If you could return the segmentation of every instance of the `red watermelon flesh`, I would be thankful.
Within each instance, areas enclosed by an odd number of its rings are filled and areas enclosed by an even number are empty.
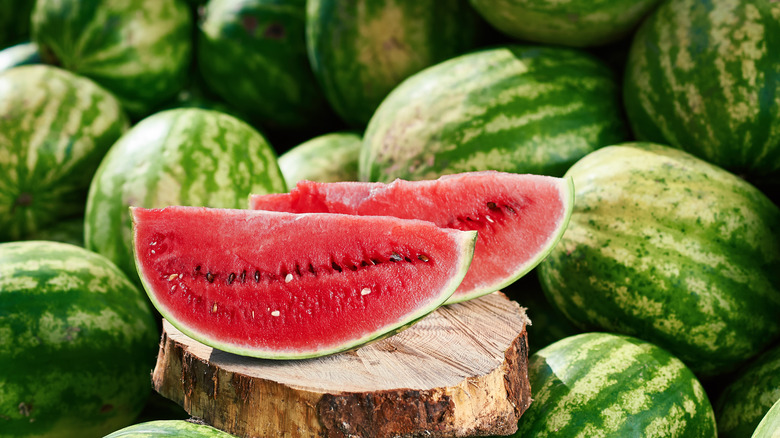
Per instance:
[[[368,217],[327,214],[308,214],[197,207],[168,207],[163,209],[133,208],[134,242],[137,269],[150,299],[164,317],[190,337],[215,348],[253,357],[288,359],[320,356],[352,348],[402,329],[434,310],[450,297],[461,281],[471,261],[476,233],[442,229],[428,222],[387,217]]]
[[[512,283],[538,265],[561,238],[568,224],[574,203],[572,179],[528,174],[518,174],[493,171],[480,171],[448,175],[434,180],[414,181],[396,180],[391,183],[340,182],[333,183],[299,182],[288,194],[254,195],[250,198],[250,208],[255,209],[295,212],[321,212],[372,216],[376,215],[425,220],[444,228],[479,231],[472,264],[463,281],[448,303],[468,300],[500,289]]]

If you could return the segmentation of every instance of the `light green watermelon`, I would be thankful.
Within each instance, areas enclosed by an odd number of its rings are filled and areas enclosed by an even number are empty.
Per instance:
[[[494,27],[504,34],[517,39],[541,43],[577,47],[597,46],[616,42],[628,36],[648,13],[658,4],[658,0],[469,0],[473,7]]]
[[[571,320],[582,329],[612,331],[639,337],[666,349],[684,361],[699,376],[711,376],[731,371],[769,346],[780,334],[780,246],[776,233],[780,226],[780,209],[753,186],[731,173],[675,148],[649,143],[630,143],[602,148],[581,159],[566,174],[574,179],[576,201],[569,225],[560,242],[540,265],[539,270],[545,294]]]
[[[258,124],[269,128],[298,129],[325,125],[330,108],[313,75],[307,56],[305,38],[305,0],[213,0],[208,2],[202,14],[199,24],[197,57],[199,69],[208,86],[229,104],[246,114]]]
[[[184,420],[156,420],[132,425],[116,431],[106,436],[105,438],[156,438],[163,437],[186,438],[230,438],[234,436],[205,424],[201,424]]]
[[[308,55],[314,72],[330,104],[345,122],[356,128],[363,128],[384,97],[405,78],[425,68],[476,47],[482,26],[479,17],[466,0],[442,0],[423,2],[412,0],[308,0],[307,5],[306,38]]]
[[[624,84],[625,106],[630,123],[638,139],[673,145],[733,172],[757,180],[780,179],[780,61],[780,2],[769,0],[734,1],[730,0],[675,0],[665,2],[649,17],[636,34],[629,53]]]
[[[172,97],[183,87],[191,58],[193,21],[191,10],[184,0],[37,0],[32,16],[32,40],[38,44],[44,62],[57,65],[94,80],[115,94],[120,100],[129,114],[136,119],[148,114],[155,108]]]
[[[776,438],[780,437],[780,399],[778,399],[763,418],[751,436],[751,438]]]
[[[85,219],[85,244],[87,248],[102,254],[117,264],[132,280],[139,282],[133,258],[130,206],[153,208],[175,205],[203,206],[225,208],[245,208],[250,193],[264,193],[283,192],[286,188],[274,151],[262,134],[241,120],[222,112],[193,108],[182,108],[160,112],[148,117],[137,124],[114,144],[97,171],[90,187]]]
[[[158,333],[151,311],[143,295],[114,264],[97,254],[69,244],[41,241],[0,243],[0,384],[0,436],[17,438],[98,437],[131,423],[141,410],[151,391],[150,372],[154,365]]]
[[[560,176],[577,160],[591,151],[626,139],[628,130],[622,118],[618,82],[614,74],[603,62],[581,50],[539,46],[509,45],[478,51],[454,58],[428,68],[407,79],[390,93],[374,114],[365,132],[359,165],[360,180],[389,182],[396,178],[409,180],[432,179],[446,174],[485,170]]]
[[[715,405],[716,416],[718,420],[718,430],[720,438],[736,438],[749,436],[772,406],[775,401],[780,399],[780,344],[759,356],[737,372],[736,377],[724,390],[719,396]]]
[[[58,68],[42,65],[16,67],[0,74],[0,242],[23,239],[62,220],[83,214],[87,191],[92,177],[105,153],[128,127],[128,120],[117,99],[107,91],[90,80]]]
[[[518,423],[518,430],[514,436],[523,438],[546,437],[587,437],[616,438],[634,437],[651,438],[715,438],[717,434],[713,410],[705,390],[690,369],[681,361],[665,350],[637,338],[606,333],[584,333],[562,339],[542,349],[530,357],[528,371],[533,401]]]
[[[278,157],[278,163],[288,187],[294,187],[300,180],[308,180],[318,182],[358,181],[358,161],[362,144],[362,136],[356,132],[350,131],[340,131],[321,135],[310,139],[290,149]]]

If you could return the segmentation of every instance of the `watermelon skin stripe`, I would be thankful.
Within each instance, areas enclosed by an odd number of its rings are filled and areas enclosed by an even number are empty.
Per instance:
[[[476,46],[480,20],[466,0],[438,0],[434,2],[420,2],[416,0],[311,0],[306,2],[307,12],[306,32],[307,50],[311,66],[331,106],[351,126],[362,129],[385,96],[404,79],[428,66],[460,54]]]
[[[607,333],[585,333],[562,339],[535,353],[529,360],[529,375],[534,401],[520,419],[515,437],[544,437],[553,436],[587,438],[593,437],[694,438],[716,437],[715,417],[705,390],[692,372],[677,358],[655,345],[635,338]]]
[[[718,421],[718,434],[720,438],[737,438],[749,436],[772,406],[773,401],[780,400],[780,345],[777,345],[754,359],[735,374],[735,378],[724,390],[719,396],[715,406],[716,417]]]
[[[164,101],[173,97],[184,85],[192,53],[192,15],[185,2],[180,0],[114,0],[92,1],[70,0],[37,0],[32,15],[32,38],[39,46],[42,56],[47,63],[59,65],[80,75],[89,77],[109,90],[119,98],[127,112],[135,119],[145,116]]]
[[[87,192],[92,176],[109,148],[128,128],[128,119],[116,98],[107,91],[90,80],[51,66],[35,65],[17,67],[0,75],[0,241],[20,240],[61,219],[82,215]],[[29,201],[28,206],[17,205],[26,193]]]
[[[98,169],[91,184],[87,201],[84,232],[86,248],[98,252],[113,261],[133,280],[138,282],[132,251],[132,232],[129,206],[155,208],[173,205],[188,205],[227,208],[243,208],[250,193],[269,193],[286,191],[286,186],[276,160],[275,152],[262,134],[241,120],[220,112],[192,108],[170,110],[157,113],[139,122],[113,145]]]
[[[675,146],[731,171],[757,178],[778,174],[780,170],[780,53],[780,3],[764,0],[745,1],[715,0],[710,1],[678,0],[665,2],[649,17],[636,34],[630,49],[624,84],[625,107],[632,127],[638,139]]]
[[[650,10],[658,4],[660,0],[576,0],[560,1],[538,0],[469,0],[475,9],[492,25],[503,33],[517,39],[536,42],[574,47],[581,47],[601,45],[619,41],[629,35]]]
[[[685,362],[698,375],[708,376],[727,372],[759,353],[780,335],[780,280],[780,243],[776,238],[776,230],[780,229],[780,209],[754,187],[731,173],[698,159],[683,151],[662,145],[634,143],[603,148],[580,160],[567,174],[574,178],[576,202],[568,228],[558,245],[539,266],[544,292],[565,315],[583,329],[607,330],[640,337],[667,349]]]
[[[100,436],[131,423],[141,410],[150,392],[149,371],[153,366],[158,332],[145,297],[115,266],[101,256],[72,245],[41,241],[0,243],[0,370],[0,436],[35,437]]]
[[[379,107],[366,128],[359,164],[359,178],[363,181],[389,182],[396,178],[408,180],[434,179],[446,174],[485,170],[560,176],[578,159],[597,148],[627,140],[628,128],[622,120],[618,81],[612,71],[597,58],[575,49],[535,46],[509,45],[479,51],[457,57],[428,68],[407,79],[391,92]]]
[[[306,50],[305,35],[305,1],[299,0],[281,2],[277,0],[210,0],[200,16],[198,27],[197,54],[198,68],[209,88],[234,107],[264,126],[287,129],[311,128],[314,123],[320,126],[331,126],[332,118],[325,117],[330,108],[311,70]]]

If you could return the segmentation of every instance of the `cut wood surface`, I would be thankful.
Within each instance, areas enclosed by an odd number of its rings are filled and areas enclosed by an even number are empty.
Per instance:
[[[314,437],[479,436],[514,433],[519,418],[531,402],[527,370],[526,310],[499,292],[466,302],[442,307],[408,329],[395,335],[351,351],[314,359],[287,361],[273,361],[240,356],[213,349],[189,338],[165,321],[152,384],[159,393],[183,406],[188,413],[220,429],[241,437]]]

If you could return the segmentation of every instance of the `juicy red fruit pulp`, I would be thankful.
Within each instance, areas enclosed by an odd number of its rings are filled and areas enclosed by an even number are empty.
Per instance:
[[[413,317],[419,318],[447,299],[462,278],[460,253],[468,241],[466,233],[445,232],[426,222],[379,218],[367,220],[345,215],[301,214],[187,207],[170,207],[165,209],[134,209],[135,241],[138,268],[151,299],[162,314],[185,333],[214,347],[261,357],[317,355],[320,351],[335,351],[361,343]]]

